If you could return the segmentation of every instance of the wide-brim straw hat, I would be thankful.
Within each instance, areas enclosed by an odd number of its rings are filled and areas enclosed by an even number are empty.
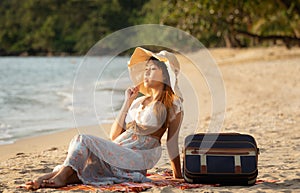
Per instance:
[[[178,86],[178,75],[180,71],[180,65],[175,55],[165,50],[162,51],[158,53],[154,53],[150,51],[140,47],[137,47],[134,51],[128,63],[129,74],[132,81],[135,86],[139,86],[139,92],[140,92],[145,95],[149,95],[151,93],[148,93],[148,89],[144,87],[143,80],[144,82],[144,73],[146,66],[147,61],[152,57],[154,57],[160,61],[164,62],[166,65],[169,74],[170,80],[170,85],[169,85],[177,96],[182,100],[182,95]]]

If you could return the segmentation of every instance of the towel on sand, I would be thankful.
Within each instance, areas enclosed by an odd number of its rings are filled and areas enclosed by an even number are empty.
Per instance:
[[[153,182],[138,183],[130,182],[126,182],[118,184],[108,185],[102,186],[80,185],[70,185],[66,187],[58,188],[61,190],[72,190],[93,191],[110,191],[131,192],[141,192],[151,188],[158,187],[162,187],[169,186],[177,188],[182,190],[187,189],[206,187],[216,187],[220,185],[216,184],[193,184],[187,183],[182,179],[174,179],[173,180],[171,171],[167,170],[163,171],[163,172],[147,174],[147,177],[151,179],[152,181]],[[257,180],[256,184],[258,184],[266,182],[273,183],[278,181],[270,180]]]

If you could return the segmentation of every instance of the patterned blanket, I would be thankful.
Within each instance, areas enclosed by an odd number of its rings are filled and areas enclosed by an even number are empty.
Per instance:
[[[216,184],[193,184],[187,183],[182,179],[173,179],[171,174],[170,171],[164,171],[164,172],[148,174],[146,176],[152,180],[152,182],[141,183],[127,182],[117,184],[102,186],[80,185],[70,185],[66,187],[60,188],[58,189],[63,190],[71,190],[92,191],[110,191],[131,192],[141,192],[154,187],[162,187],[169,186],[177,188],[182,190],[187,189],[206,187],[216,187],[220,185]],[[266,182],[273,183],[278,181],[272,180],[257,180],[256,184],[258,184]]]

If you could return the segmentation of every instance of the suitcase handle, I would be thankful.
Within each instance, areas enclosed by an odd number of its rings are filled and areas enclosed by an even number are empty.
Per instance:
[[[229,155],[233,155],[231,154],[238,155],[255,155],[256,152],[255,149],[251,148],[247,148],[237,149],[236,148],[230,149],[215,148],[211,149],[205,149],[191,148],[187,148],[185,153],[191,155],[209,154]]]

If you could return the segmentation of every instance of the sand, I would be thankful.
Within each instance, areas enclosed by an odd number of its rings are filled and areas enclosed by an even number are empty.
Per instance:
[[[217,63],[222,74],[226,93],[226,108],[225,119],[220,132],[235,132],[246,133],[254,136],[257,141],[260,151],[258,166],[259,172],[258,179],[273,180],[278,180],[278,183],[264,183],[250,187],[231,186],[219,187],[210,187],[186,190],[188,192],[300,192],[300,129],[299,125],[300,115],[300,48],[295,48],[288,50],[283,47],[273,47],[269,48],[233,49],[211,49],[210,53]],[[64,131],[48,135],[29,138],[20,140],[13,144],[0,146],[0,192],[24,192],[25,190],[16,189],[17,186],[29,180],[46,172],[50,172],[55,166],[62,163],[66,155],[68,144],[72,137],[79,132],[75,129],[69,129]],[[204,77],[199,77],[192,68],[182,66],[182,71],[184,75],[181,79],[181,85],[184,83],[190,85],[181,87],[185,98],[184,105],[185,115],[180,136],[180,143],[196,126],[198,132],[206,132],[211,119],[211,111],[212,99]],[[159,163],[152,171],[170,167],[167,155],[165,151]],[[181,192],[181,190],[170,187],[152,188],[145,192]],[[92,131],[105,138],[108,136],[104,133],[98,132],[99,126],[93,126],[84,131],[80,129],[83,133],[93,133]],[[36,192],[60,192],[54,189],[41,189]],[[186,59],[179,57],[182,63],[187,63]],[[199,108],[195,108],[195,99],[197,103]],[[105,125],[105,130],[109,129],[109,125]]]

